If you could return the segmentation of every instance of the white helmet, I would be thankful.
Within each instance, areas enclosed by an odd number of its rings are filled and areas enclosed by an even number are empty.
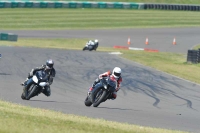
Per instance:
[[[115,78],[119,78],[121,75],[121,68],[117,67],[116,66],[113,70],[112,74]]]
[[[95,39],[95,43],[99,42],[97,41],[99,40]]]

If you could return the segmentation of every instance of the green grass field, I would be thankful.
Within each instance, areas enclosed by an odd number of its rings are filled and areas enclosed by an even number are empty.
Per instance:
[[[46,30],[65,29],[98,29],[121,28],[131,28],[144,27],[148,28],[155,27],[195,27],[200,26],[200,14],[197,12],[175,11],[132,10],[97,9],[0,9],[0,29],[3,30],[10,29],[15,30],[22,29],[26,30],[30,29],[35,30],[48,29]],[[97,133],[108,133],[106,132],[115,133],[171,133],[180,133],[182,132],[162,129],[158,129],[146,127],[124,124],[102,120],[76,116],[52,111],[27,107],[0,101],[0,132],[5,133],[15,132],[20,133],[24,132],[35,133],[67,132],[72,133],[93,133],[95,129]],[[116,50],[118,49],[98,47],[98,51],[119,51],[125,54],[121,56],[128,59],[154,68],[189,80],[200,84],[200,64],[186,64],[186,55],[167,53],[155,53],[140,51]],[[12,42],[0,41],[0,45],[24,46],[39,47],[43,44],[42,47],[49,48],[76,49],[81,50],[85,43],[88,39],[32,39],[27,39],[19,38],[18,42]]]
[[[28,107],[23,106],[6,102],[0,101],[0,133],[162,133],[185,133],[180,131],[175,131],[162,129],[146,127],[127,124],[125,123],[121,123],[108,121],[101,119],[93,119],[82,116],[77,116],[69,114],[65,114],[58,112],[47,110]]]
[[[111,9],[83,9],[78,9],[0,9],[0,17],[1,15],[0,24],[0,30],[10,29],[15,30],[19,29],[28,30],[28,29],[35,30],[39,30],[44,29],[49,30],[62,29],[60,30],[69,29],[95,29],[126,28],[136,28],[141,27],[145,28],[164,27],[195,27],[200,26],[200,12],[172,11],[167,11],[145,10],[135,10],[117,9],[119,10]]]

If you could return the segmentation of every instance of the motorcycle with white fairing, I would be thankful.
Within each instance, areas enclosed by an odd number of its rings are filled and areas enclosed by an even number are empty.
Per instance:
[[[95,50],[95,52],[98,47],[98,42],[93,42],[89,41],[89,43],[88,41],[83,49],[83,51],[88,50],[90,51]]]
[[[33,77],[28,80],[24,86],[23,91],[21,95],[21,98],[24,100],[28,100],[33,97],[40,94],[40,93],[44,91],[44,87],[48,85],[49,85],[48,79],[49,81],[48,74],[43,70],[39,70],[41,71],[37,71],[33,76]]]

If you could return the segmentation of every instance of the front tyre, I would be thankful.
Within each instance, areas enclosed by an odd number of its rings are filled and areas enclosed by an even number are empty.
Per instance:
[[[21,97],[23,100],[30,100],[26,98],[28,97],[28,94],[29,88],[34,84],[30,83],[26,85],[25,85],[23,89],[23,91],[21,95]]]
[[[101,96],[97,101],[95,100],[94,104],[93,102],[93,107],[98,107],[101,102],[103,102],[107,94],[108,93],[104,90]]]
[[[92,105],[92,101],[91,103],[90,99],[88,95],[85,100],[85,105],[89,107]]]
[[[23,94],[22,92],[21,97],[24,101],[26,99],[24,95],[24,93]]]
[[[87,50],[86,46],[85,48],[84,46],[83,51]]]

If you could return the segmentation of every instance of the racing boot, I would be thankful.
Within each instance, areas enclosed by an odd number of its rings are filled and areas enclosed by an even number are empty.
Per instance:
[[[116,98],[116,94],[111,93],[113,94],[109,95],[110,96],[106,99],[112,100],[115,100]]]

